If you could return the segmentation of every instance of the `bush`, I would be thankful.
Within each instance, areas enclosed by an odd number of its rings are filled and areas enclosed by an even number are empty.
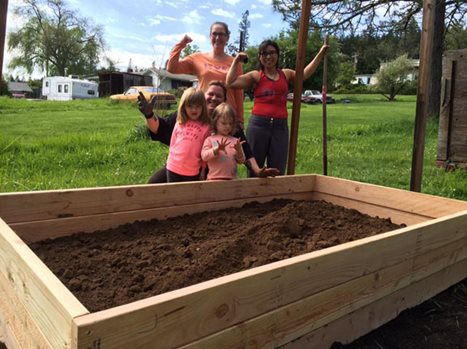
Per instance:
[[[340,94],[374,94],[375,92],[374,87],[369,85],[363,85],[359,84],[357,85],[353,85],[349,87],[340,87],[334,91],[333,92],[333,93]]]
[[[8,90],[8,85],[5,79],[2,77],[0,80],[0,95],[9,95]]]

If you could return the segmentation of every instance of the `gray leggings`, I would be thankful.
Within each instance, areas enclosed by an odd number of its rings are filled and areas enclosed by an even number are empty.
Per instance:
[[[267,162],[267,167],[276,168],[280,171],[280,175],[284,175],[287,163],[288,151],[289,135],[287,119],[283,119],[252,115],[249,122],[246,135],[254,156],[260,168],[264,166]],[[252,177],[252,175],[249,171],[249,176]]]

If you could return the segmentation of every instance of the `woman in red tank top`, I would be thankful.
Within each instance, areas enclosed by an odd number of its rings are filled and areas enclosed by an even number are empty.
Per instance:
[[[278,64],[280,51],[278,46],[273,40],[265,40],[258,46],[260,70],[246,73],[238,77],[237,66],[243,62],[247,56],[245,53],[239,53],[234,59],[227,76],[226,83],[228,88],[241,89],[254,89],[254,104],[247,130],[247,139],[259,167],[263,167],[267,161],[267,167],[278,168],[282,176],[285,172],[288,153],[288,140],[289,134],[287,120],[287,101],[288,85],[295,79],[295,71],[291,69],[280,69]],[[317,55],[304,69],[304,79],[309,78],[315,71],[328,49],[329,45],[323,45]]]

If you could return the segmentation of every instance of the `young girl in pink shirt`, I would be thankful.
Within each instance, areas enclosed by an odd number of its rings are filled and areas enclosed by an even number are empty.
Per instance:
[[[205,97],[202,91],[192,88],[188,88],[182,95],[178,110],[177,121],[171,137],[167,162],[167,181],[172,182],[195,181],[200,179],[200,170],[202,166],[201,155],[201,151],[204,140],[210,135],[210,128]]]
[[[208,168],[207,180],[235,179],[237,175],[237,164],[242,164],[245,160],[245,155],[242,148],[242,141],[238,138],[231,136],[235,133],[236,121],[236,115],[234,109],[228,104],[222,103],[215,108],[211,116],[212,129],[214,134],[208,137],[204,142],[201,154],[202,160],[207,162]]]

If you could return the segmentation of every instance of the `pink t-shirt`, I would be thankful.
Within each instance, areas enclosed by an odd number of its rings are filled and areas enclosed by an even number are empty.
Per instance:
[[[235,179],[237,176],[237,163],[242,164],[245,160],[245,156],[243,150],[239,155],[234,146],[237,140],[235,137],[218,135],[208,136],[204,142],[201,155],[203,161],[207,162],[208,168],[209,169],[207,178],[208,180],[225,179]],[[217,156],[214,155],[213,146],[214,142],[220,143],[224,137],[230,144],[225,148],[226,152],[222,151],[219,151]]]
[[[199,81],[199,89],[206,93],[209,83],[216,80],[221,81],[225,83],[227,74],[233,61],[233,57],[227,56],[221,60],[212,58],[209,53],[205,53],[197,52],[187,56],[180,60],[180,54],[183,48],[181,44],[179,43],[175,45],[170,54],[167,66],[168,71],[175,74],[191,74],[196,75]],[[237,118],[243,126],[244,119],[243,112],[243,90],[239,89],[227,89],[227,102],[235,109]],[[237,76],[242,75],[242,67],[238,64],[237,72]]]
[[[198,121],[189,120],[183,124],[177,123],[176,124],[172,134],[169,149],[169,153],[167,161],[167,169],[180,175],[187,176],[194,176],[198,174],[202,166],[201,155],[201,151],[204,140],[210,135],[210,128],[209,124],[203,124]]]

